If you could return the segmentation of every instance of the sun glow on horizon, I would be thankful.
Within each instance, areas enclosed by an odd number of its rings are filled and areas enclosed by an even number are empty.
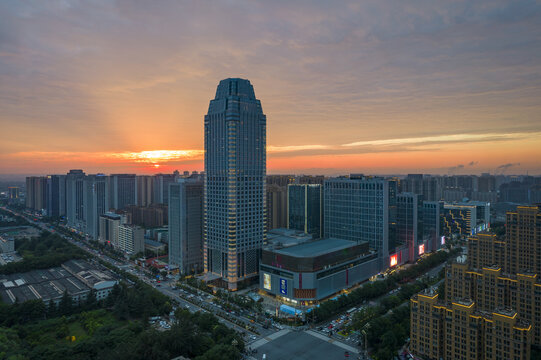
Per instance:
[[[180,160],[195,159],[199,158],[204,154],[204,150],[152,150],[150,151],[131,152],[113,153],[109,154],[110,157],[119,159],[124,160],[131,160],[136,162],[151,163],[156,167],[160,167],[159,166],[158,162],[164,162],[175,160]]]

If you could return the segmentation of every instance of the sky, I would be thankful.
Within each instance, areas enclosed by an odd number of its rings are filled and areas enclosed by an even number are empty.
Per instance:
[[[486,172],[497,174],[541,174],[541,1],[444,1],[438,0],[288,1],[112,1],[28,1],[4,0],[0,4],[0,174],[53,174],[80,167],[88,173],[152,173],[203,169],[203,119],[220,80],[229,77],[249,78],[267,116],[267,173],[338,174],[342,173],[389,174],[425,173],[442,174],[475,174]]]

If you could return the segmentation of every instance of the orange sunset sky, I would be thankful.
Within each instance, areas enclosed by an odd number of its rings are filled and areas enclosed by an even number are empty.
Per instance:
[[[541,3],[533,1],[448,1],[430,0],[407,4],[402,1],[301,2],[289,1],[170,2],[94,1],[0,2],[0,174],[53,174],[79,167],[89,173],[152,173],[203,169],[203,118],[220,79],[239,76],[250,80],[267,116],[267,173],[336,174],[354,172],[381,174],[431,173],[438,174],[478,174],[482,172],[513,174],[541,174]]]

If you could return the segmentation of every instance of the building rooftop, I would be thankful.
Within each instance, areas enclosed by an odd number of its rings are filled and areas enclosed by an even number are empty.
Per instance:
[[[307,242],[313,239],[311,234],[307,234],[302,231],[292,229],[280,228],[270,230],[267,234],[267,248],[273,248],[288,247],[296,245]]]
[[[355,246],[359,244],[358,242],[335,238],[326,238],[328,239],[323,239],[305,243],[277,250],[274,251],[277,253],[297,257],[314,257],[336,251],[347,249]]]

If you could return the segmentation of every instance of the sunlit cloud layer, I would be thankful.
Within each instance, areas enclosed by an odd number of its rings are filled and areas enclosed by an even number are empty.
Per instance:
[[[457,171],[496,171],[500,165],[516,164],[508,170],[541,174],[541,136],[541,3],[531,0],[507,0],[467,1],[423,0],[413,3],[398,0],[325,2],[315,1],[175,1],[145,2],[99,0],[88,2],[67,0],[59,1],[0,1],[0,173],[33,173],[64,172],[70,168],[84,168],[94,172],[150,172],[176,170],[203,170],[203,119],[220,79],[239,76],[250,79],[267,117],[268,172],[298,172],[331,173],[353,171],[386,173],[401,172],[447,172],[450,167],[477,161],[476,166],[465,166]]]
[[[107,155],[110,157],[130,161],[149,163],[166,162],[173,160],[181,160],[199,158],[204,154],[204,150],[156,150],[152,151],[130,152],[116,153],[112,153]]]
[[[373,145],[377,146],[400,145],[423,144],[437,143],[466,142],[491,141],[506,140],[514,140],[528,138],[541,139],[541,132],[535,132],[531,133],[514,133],[500,134],[496,133],[478,134],[463,134],[441,135],[425,137],[405,138],[374,140],[361,141],[345,144],[342,146],[351,147],[368,146]]]

